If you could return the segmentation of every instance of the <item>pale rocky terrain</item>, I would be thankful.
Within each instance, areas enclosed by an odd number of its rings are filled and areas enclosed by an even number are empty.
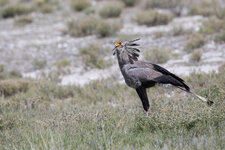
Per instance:
[[[117,65],[116,58],[110,53],[106,56],[113,60],[113,66],[105,69],[91,69],[85,70],[79,52],[79,48],[86,46],[91,43],[101,43],[102,47],[106,47],[109,51],[114,47],[114,43],[118,40],[120,36],[115,36],[104,38],[99,38],[94,35],[83,37],[72,37],[69,35],[63,35],[62,30],[66,28],[67,21],[74,17],[81,15],[68,11],[68,6],[67,8],[49,14],[33,13],[31,15],[34,19],[33,23],[20,27],[14,25],[13,19],[0,19],[0,64],[3,64],[8,71],[16,70],[22,73],[23,77],[34,78],[44,78],[48,74],[57,70],[54,63],[64,59],[70,62],[71,64],[65,68],[66,72],[65,74],[59,76],[60,81],[59,83],[63,85],[72,84],[77,84],[82,85],[96,79],[105,78],[112,76],[120,80],[122,79]],[[198,31],[201,25],[201,22],[207,18],[200,16],[186,16],[176,17],[167,25],[153,26],[155,27],[140,26],[132,19],[139,10],[135,7],[125,9],[122,14],[121,17],[124,23],[117,35],[126,35],[130,39],[141,37],[140,44],[140,50],[145,51],[154,46],[161,47],[166,47],[171,49],[171,53],[180,56],[172,59],[161,65],[171,71],[179,75],[188,76],[192,71],[209,73],[213,71],[217,71],[220,65],[225,62],[225,44],[217,44],[213,41],[209,41],[202,47],[203,51],[203,55],[201,60],[198,64],[189,62],[189,58],[191,54],[184,52],[185,43],[187,39],[187,35],[169,36],[175,27],[181,27],[186,30]],[[34,60],[46,62],[43,68],[36,68],[34,65]],[[166,35],[155,39],[155,33],[161,32]],[[67,15],[63,12],[67,11]],[[140,59],[144,59],[142,56]]]

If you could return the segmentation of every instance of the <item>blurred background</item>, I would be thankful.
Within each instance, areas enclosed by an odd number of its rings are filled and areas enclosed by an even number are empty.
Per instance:
[[[219,0],[0,0],[0,149],[83,149],[109,150],[120,149],[203,149],[225,150],[225,38],[225,0]],[[141,53],[140,59],[161,65],[184,79],[189,86],[198,94],[215,102],[211,108],[191,95],[179,90],[169,90],[157,86],[148,90],[148,94],[151,106],[150,116],[146,116],[141,103],[135,90],[126,86],[119,70],[116,57],[111,54],[117,40],[130,40],[140,38],[139,42]]]
[[[213,71],[218,71],[219,66],[225,62],[225,51],[224,47],[225,35],[225,2],[222,0],[157,0],[0,0],[0,79],[19,77],[25,77],[37,79],[46,79],[64,85],[72,84],[79,85],[83,85],[92,80],[111,77],[121,81],[122,77],[118,69],[116,58],[112,56],[112,49],[116,41],[121,40],[129,40],[140,37],[141,59],[160,64],[178,75],[188,76],[192,71],[209,73]]]

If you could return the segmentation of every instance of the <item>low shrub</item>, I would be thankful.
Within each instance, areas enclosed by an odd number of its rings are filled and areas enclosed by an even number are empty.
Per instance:
[[[225,63],[221,64],[223,65],[220,65],[219,69],[218,69],[220,73],[221,73],[225,74]]]
[[[44,68],[46,66],[47,62],[44,60],[42,60],[34,59],[33,63],[32,63],[35,70]]]
[[[0,0],[0,7],[2,7],[6,5],[7,4],[9,4],[10,0]]]
[[[106,22],[101,22],[103,23],[99,23],[96,30],[97,30],[97,34],[101,37],[105,37],[111,35],[112,33],[110,24]]]
[[[137,14],[136,18],[136,22],[140,25],[144,25],[151,26],[161,25],[168,24],[172,19],[173,18],[172,15],[160,13],[156,11],[152,10],[147,10],[149,11],[145,11]]]
[[[32,10],[30,6],[23,4],[13,4],[9,5],[6,5],[8,6],[4,7],[1,13],[1,16],[4,18],[8,18],[20,15],[22,15],[30,13]]]
[[[219,19],[224,19],[225,15],[225,8],[223,7],[219,1],[198,1],[194,2],[191,2],[193,3],[188,6],[190,16],[191,15],[200,15],[208,17],[211,16],[215,16]]]
[[[164,9],[168,9],[174,14],[177,16],[180,16],[181,14],[182,9],[186,6],[185,5],[183,1],[179,0],[147,0],[145,3],[144,7],[146,8],[144,9],[152,9],[157,8]]]
[[[64,34],[68,33],[69,34],[72,36],[76,37],[85,36],[96,34],[100,37],[104,37],[113,35],[120,29],[120,25],[119,25],[115,23],[110,23],[106,21],[92,17],[88,17],[80,20],[72,20],[67,24],[68,28],[66,31],[63,31]]]
[[[54,7],[50,4],[44,4],[46,5],[42,5],[40,8],[40,11],[43,13],[50,13],[54,11]]]
[[[64,68],[62,67],[70,66],[71,63],[69,63],[71,62],[65,59],[62,59],[62,60],[55,63],[53,64],[59,68]]]
[[[98,25],[96,30],[96,34],[101,37],[105,37],[113,35],[117,34],[116,33],[120,28],[121,27],[117,24],[113,23],[109,23],[105,21],[101,21]]]
[[[82,57],[83,63],[84,61],[85,66],[87,69],[90,68],[96,68],[100,69],[105,68],[111,65],[112,64],[108,61],[105,61],[104,59],[104,55],[106,51],[107,50],[101,49],[103,48],[99,45],[95,44],[91,44],[86,47],[80,49],[80,53]]]
[[[211,6],[213,6],[213,3],[205,1],[204,2],[196,3],[197,4],[193,3],[193,4],[189,6],[189,14],[192,15],[199,15],[208,16],[206,17],[211,16],[215,14],[215,8]]]
[[[202,51],[200,50],[195,50],[191,55],[189,60],[190,62],[194,62],[195,63],[200,61],[202,56]]]
[[[100,9],[99,14],[101,17],[106,18],[119,17],[122,11],[123,7],[124,7],[122,3],[114,1],[115,2],[108,2]]]
[[[144,58],[152,63],[158,63],[160,64],[165,63],[169,60],[170,56],[170,50],[165,48],[162,48],[154,47],[149,50],[146,50],[144,53]]]
[[[180,2],[181,4],[181,1],[179,0],[159,0],[161,1],[157,0],[148,0],[147,2],[146,0],[145,7],[146,9],[153,8],[165,8],[167,9],[176,7]]]
[[[25,15],[17,17],[16,17],[14,21],[14,24],[18,26],[22,26],[30,24],[33,22],[33,18],[30,16]]]
[[[174,26],[171,31],[170,34],[172,36],[176,36],[185,35],[189,34],[188,35],[193,33],[193,30],[191,29],[185,29],[181,26]]]
[[[38,11],[42,12],[43,13],[50,13],[54,11],[55,7],[56,6],[58,5],[57,1],[53,0],[35,0],[33,3],[33,7]]]
[[[0,80],[8,79],[17,78],[21,78],[22,76],[22,75],[19,71],[15,70],[11,71],[7,71],[5,68],[5,65],[1,64],[0,65]]]
[[[81,11],[91,6],[91,2],[88,0],[71,0],[71,4],[73,9],[77,11]]]
[[[225,19],[225,8],[221,7],[217,7],[216,12],[216,17],[219,19]]]
[[[26,92],[28,89],[29,82],[25,80],[18,80],[6,79],[8,80],[4,80],[0,81],[0,94],[6,96],[11,96],[19,92]]]
[[[93,7],[88,7],[82,11],[87,15],[95,13],[95,8]]]
[[[81,36],[85,36],[95,34],[96,30],[99,20],[93,17],[89,17],[79,20],[72,20],[67,23],[68,29],[68,33],[73,36],[77,37]]]
[[[0,73],[3,72],[4,72],[5,68],[6,67],[2,64],[0,64]]]
[[[188,39],[186,43],[186,46],[185,47],[188,52],[190,52],[194,49],[199,48],[204,45],[206,41],[205,41],[204,37],[200,34],[199,33],[196,33],[189,35]]]
[[[131,7],[136,5],[135,4],[137,3],[137,0],[122,0],[120,1],[124,2],[127,7]]]
[[[225,31],[221,31],[223,32],[217,34],[214,39],[214,41],[218,43],[225,42]]]
[[[211,17],[206,20],[204,21],[203,22],[199,32],[202,34],[208,35],[221,32],[223,30],[225,30],[225,21],[221,20],[218,19],[214,17]]]

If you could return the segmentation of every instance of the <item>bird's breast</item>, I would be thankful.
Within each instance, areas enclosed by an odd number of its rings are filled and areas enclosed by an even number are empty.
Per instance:
[[[129,73],[128,69],[125,67],[122,69],[121,68],[121,72],[124,78],[125,82],[129,87],[134,88],[135,88],[135,89],[141,85],[141,83],[136,77]]]

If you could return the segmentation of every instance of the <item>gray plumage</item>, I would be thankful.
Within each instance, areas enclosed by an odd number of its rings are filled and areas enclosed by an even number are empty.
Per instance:
[[[148,113],[149,113],[150,107],[146,91],[146,88],[148,88],[152,87],[158,83],[163,84],[171,84],[189,93],[191,93],[200,99],[204,101],[209,105],[213,105],[213,102],[202,97],[191,91],[189,87],[185,84],[184,80],[160,66],[158,65],[143,61],[139,61],[138,59],[140,50],[136,47],[140,45],[136,43],[136,42],[141,39],[136,39],[131,41],[127,41],[123,43],[120,41],[116,43],[116,47],[113,50],[113,54],[117,56],[119,67],[127,85],[132,88],[136,89],[136,91],[140,98],[142,102],[144,110]]]

